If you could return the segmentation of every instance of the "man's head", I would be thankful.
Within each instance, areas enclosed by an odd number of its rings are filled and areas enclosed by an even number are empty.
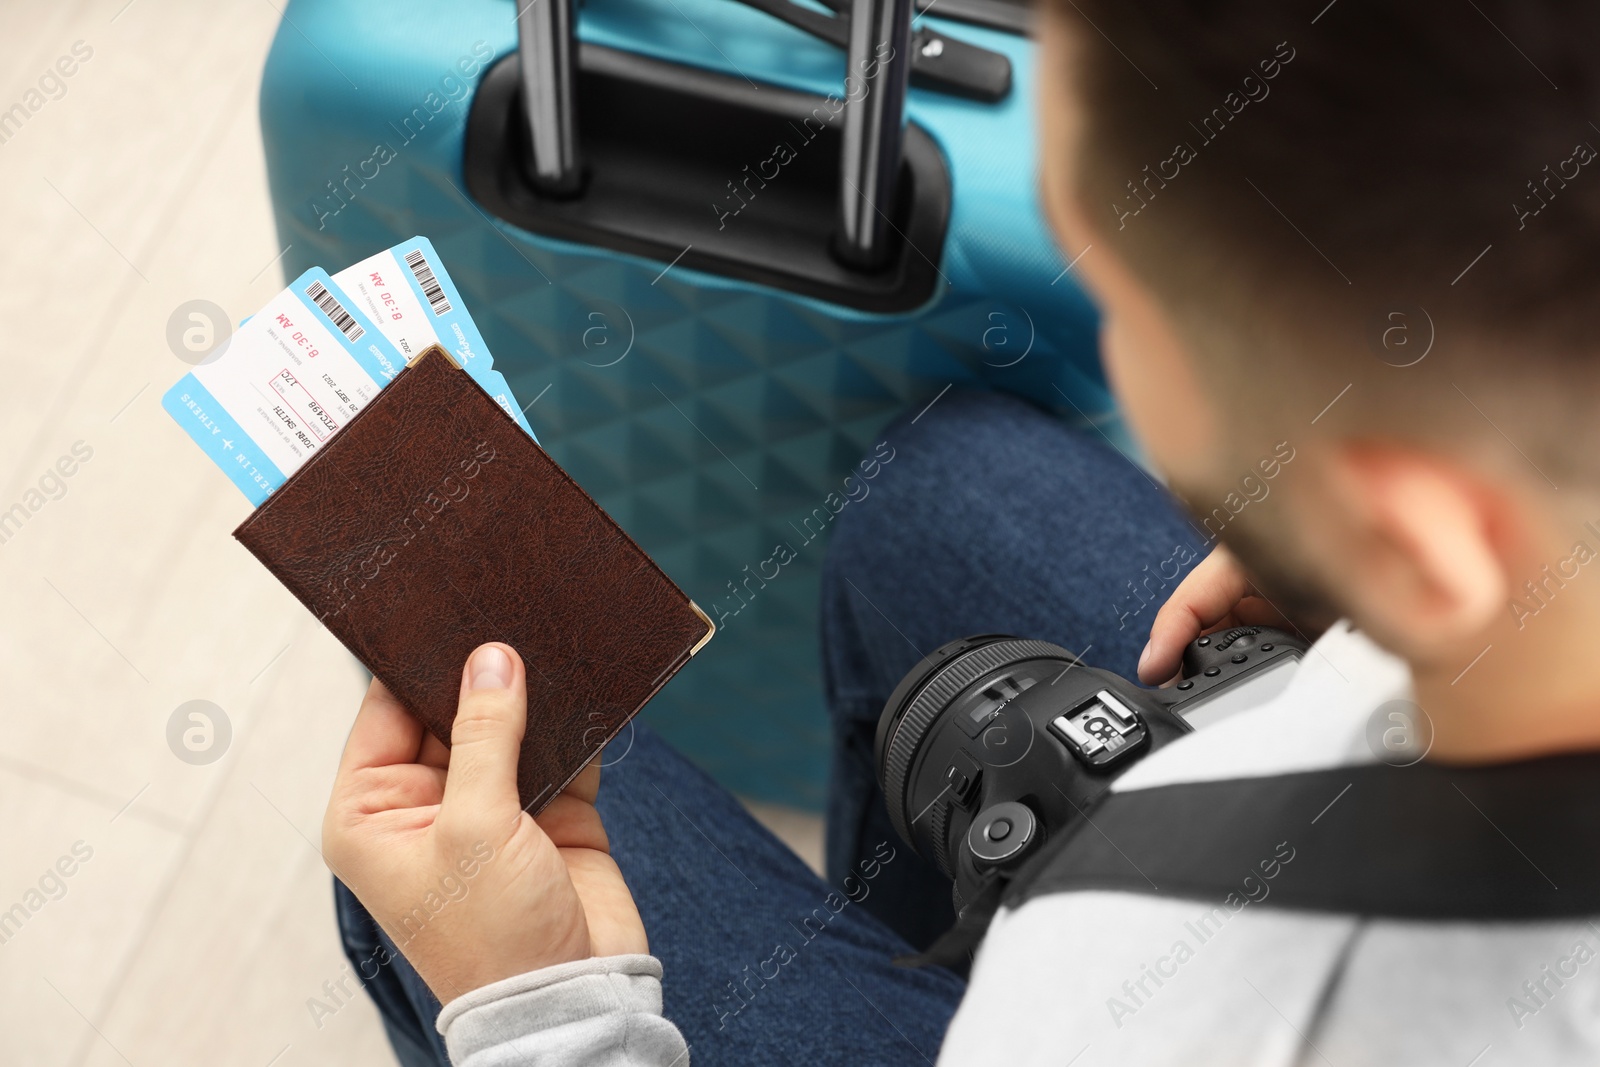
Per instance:
[[[1282,441],[1298,456],[1271,500],[1243,507],[1220,532],[1291,612],[1345,613],[1416,663],[1459,669],[1462,648],[1515,618],[1508,605],[1543,563],[1565,557],[1600,509],[1600,169],[1600,74],[1591,57],[1600,40],[1600,7],[1555,3],[1373,5],[1353,0],[1286,6],[1265,0],[1046,0],[1041,67],[1044,199],[1069,257],[1089,249],[1075,269],[1103,306],[1106,367],[1136,433],[1198,517],[1210,516]],[[1600,597],[1573,592],[1567,600],[1600,607]]]

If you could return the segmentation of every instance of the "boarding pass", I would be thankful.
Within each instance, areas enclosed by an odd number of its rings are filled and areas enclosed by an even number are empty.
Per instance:
[[[172,387],[163,398],[164,408],[256,505],[261,504],[402,369],[412,354],[436,342],[450,349],[477,382],[528,432],[533,435],[430,245],[419,237],[341,272],[356,288],[359,298],[318,267],[308,270],[241,326],[215,354]],[[377,308],[385,317],[377,322],[367,309]]]
[[[431,242],[420,235],[357,263],[333,275],[333,281],[356,301],[407,361],[435,343],[444,347],[529,434],[533,432],[520,408],[512,402],[510,388],[500,373],[492,369],[492,356]]]

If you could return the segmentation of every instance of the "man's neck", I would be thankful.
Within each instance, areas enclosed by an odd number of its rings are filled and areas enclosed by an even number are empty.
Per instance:
[[[1520,617],[1508,610],[1506,622],[1460,653],[1458,662],[1412,663],[1414,698],[1431,720],[1435,738],[1428,758],[1444,762],[1471,764],[1505,762],[1576,751],[1600,751],[1600,671],[1595,670],[1596,653],[1600,648],[1600,619],[1589,618],[1588,605],[1575,596],[1565,605],[1553,601],[1535,618]]]

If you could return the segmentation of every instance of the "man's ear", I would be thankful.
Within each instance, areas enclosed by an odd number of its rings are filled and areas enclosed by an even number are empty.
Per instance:
[[[1503,532],[1498,525],[1509,508],[1491,486],[1431,454],[1385,443],[1335,442],[1318,458],[1320,501],[1301,512],[1307,535],[1330,570],[1324,577],[1359,624],[1381,642],[1419,662],[1455,654],[1458,646],[1486,630],[1505,609],[1510,584]]]

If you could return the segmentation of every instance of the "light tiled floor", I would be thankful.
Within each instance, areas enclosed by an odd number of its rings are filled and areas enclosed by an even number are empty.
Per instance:
[[[373,1009],[359,997],[317,1025],[306,1002],[341,973],[325,871],[313,846],[338,753],[363,685],[354,661],[228,536],[249,506],[160,411],[159,395],[187,369],[166,347],[166,319],[180,302],[205,297],[240,319],[281,286],[258,133],[256,82],[279,15],[270,0],[54,0],[0,7],[0,116],[18,103],[31,113],[0,145],[1,322],[0,513],[21,502],[29,518],[0,545],[0,827],[0,1063],[41,1067],[128,1064],[134,1067],[367,1065],[392,1063]],[[233,729],[227,752],[211,765],[188,765],[167,748],[168,717],[193,698],[218,704]],[[765,808],[757,812],[815,866],[820,860],[820,826],[807,814]],[[74,450],[89,457],[58,483],[46,474]],[[80,62],[70,79],[45,76],[75,45]]]

